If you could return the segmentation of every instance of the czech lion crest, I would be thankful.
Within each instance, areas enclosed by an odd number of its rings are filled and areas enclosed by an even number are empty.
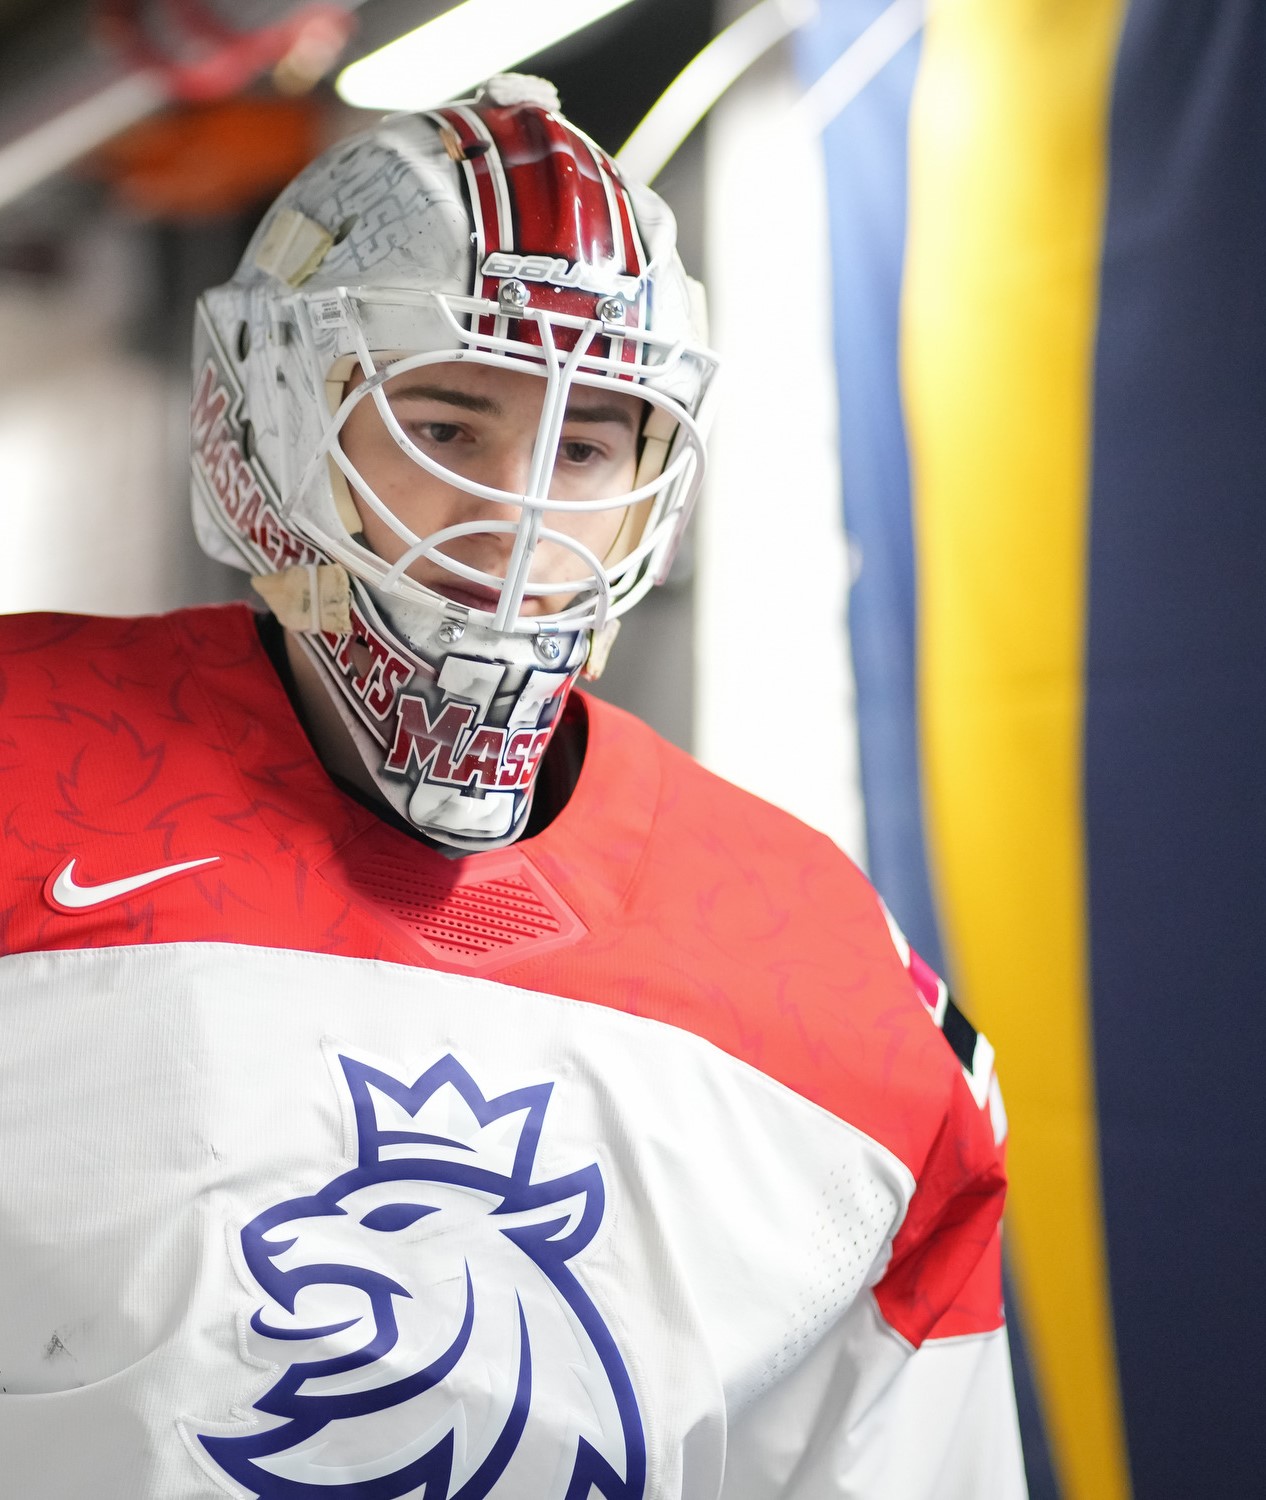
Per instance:
[[[243,1333],[248,1353],[276,1375],[241,1421],[184,1423],[187,1440],[217,1477],[258,1500],[298,1500],[302,1497],[437,1500],[643,1500],[647,1458],[641,1417],[626,1366],[606,1323],[572,1267],[603,1222],[605,1185],[596,1162],[538,1181],[535,1160],[553,1084],[533,1084],[489,1099],[453,1055],[444,1055],[410,1083],[364,1061],[338,1053],[339,1084],[355,1131],[355,1163],[313,1193],[281,1201],[259,1213],[240,1232],[242,1277],[263,1299]]]

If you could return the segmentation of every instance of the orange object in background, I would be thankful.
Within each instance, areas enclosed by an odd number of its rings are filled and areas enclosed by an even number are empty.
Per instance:
[[[213,104],[182,107],[137,124],[92,154],[83,165],[87,174],[111,183],[128,209],[148,217],[171,220],[214,218],[246,210],[282,187],[325,144],[323,108],[317,97],[295,98],[236,98]]]

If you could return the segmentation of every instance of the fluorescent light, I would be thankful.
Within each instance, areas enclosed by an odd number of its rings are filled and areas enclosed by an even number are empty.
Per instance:
[[[168,100],[168,90],[155,70],[134,70],[93,94],[0,147],[0,208],[6,205],[53,174],[64,169],[82,155],[155,111]]]
[[[630,2],[630,0],[465,0],[424,25],[348,66],[335,81],[338,94],[348,103],[361,108],[387,110],[428,108],[457,96],[496,73],[513,69],[518,63]]]
[[[694,128],[719,99],[750,66],[793,31],[817,17],[817,0],[761,0],[714,37],[672,82],[618,152],[617,160],[631,178],[650,184]]]

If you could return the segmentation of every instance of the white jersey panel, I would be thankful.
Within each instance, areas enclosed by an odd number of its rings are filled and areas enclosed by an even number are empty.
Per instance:
[[[726,1500],[993,1500],[1026,1500],[1027,1490],[1012,1391],[1009,1349],[1005,1328],[969,1337],[929,1341],[915,1351],[885,1323],[872,1297],[864,1294],[851,1305],[836,1330],[731,1433]]]
[[[0,1123],[11,1168],[0,1179],[0,1456],[0,1493],[57,1500],[101,1494],[181,1500],[222,1495],[454,1494],[539,1500],[579,1493],[633,1500],[741,1500],[761,1496],[967,1494],[902,1487],[857,1488],[830,1457],[888,1377],[911,1365],[908,1346],[880,1327],[870,1296],[914,1186],[909,1170],[867,1136],[709,1044],[661,1023],[483,980],[371,961],[231,945],[178,944],[18,955],[0,965],[6,1035],[0,1079]],[[898,1426],[919,1426],[948,1399],[932,1374],[930,1386],[904,1384]],[[793,1487],[778,1452],[791,1446],[826,1486]],[[848,1396],[852,1365],[868,1367],[866,1399]]]

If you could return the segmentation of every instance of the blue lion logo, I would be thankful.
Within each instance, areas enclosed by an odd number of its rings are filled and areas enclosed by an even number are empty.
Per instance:
[[[481,1500],[488,1496],[537,1500],[642,1500],[647,1457],[640,1412],[624,1362],[605,1323],[568,1264],[589,1244],[603,1219],[605,1190],[597,1163],[542,1182],[532,1176],[552,1083],[530,1086],[488,1100],[458,1061],[446,1054],[410,1085],[354,1058],[338,1055],[355,1119],[357,1163],[315,1193],[278,1203],[248,1222],[240,1237],[246,1271],[269,1300],[249,1320],[249,1352],[282,1372],[254,1404],[251,1430],[193,1434],[216,1466],[259,1500],[288,1500],[344,1494],[367,1500]]]

